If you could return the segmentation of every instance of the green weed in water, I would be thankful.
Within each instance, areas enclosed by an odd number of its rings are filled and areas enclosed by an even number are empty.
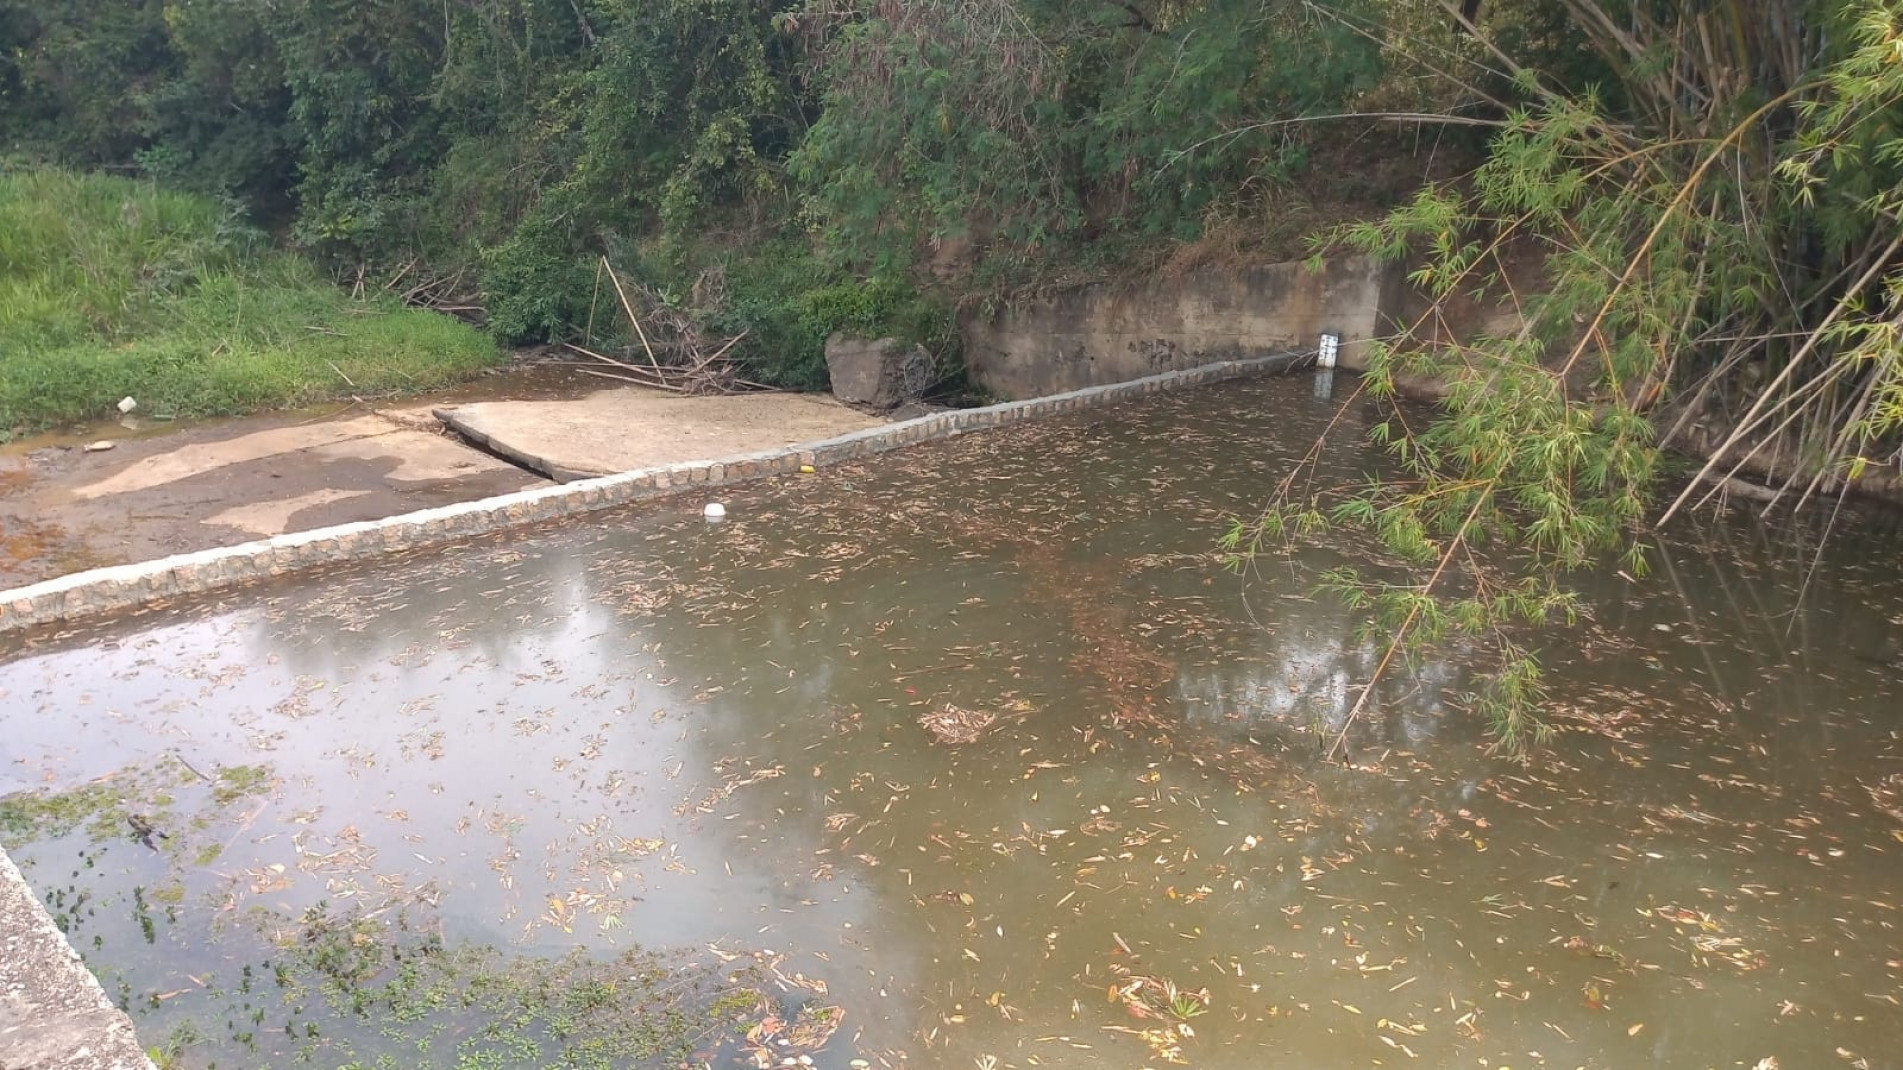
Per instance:
[[[288,1036],[303,1038],[308,1059],[340,1066],[432,1065],[471,1070],[531,1065],[579,1070],[679,1062],[736,1035],[737,1026],[763,1004],[745,969],[725,975],[634,948],[604,960],[578,952],[552,958],[507,953],[497,948],[446,942],[428,927],[359,913],[333,913],[319,903],[294,924],[270,924],[281,948],[270,969],[293,1016],[282,1027]],[[328,1016],[328,1024],[298,1018],[299,1013]]]
[[[222,806],[245,796],[258,794],[269,787],[270,773],[266,766],[240,766],[221,767],[215,777],[216,785],[213,792],[214,800]]]

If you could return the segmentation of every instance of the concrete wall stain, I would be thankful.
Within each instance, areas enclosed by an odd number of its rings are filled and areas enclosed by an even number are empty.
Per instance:
[[[959,325],[974,380],[1004,397],[1036,397],[1215,363],[1310,351],[1325,330],[1342,335],[1342,365],[1360,368],[1366,341],[1389,333],[1393,311],[1406,292],[1400,270],[1358,256],[1329,261],[1318,271],[1301,262],[1269,264],[1236,271],[1201,270],[1124,287],[1100,285],[1062,292],[990,314],[968,314]]]

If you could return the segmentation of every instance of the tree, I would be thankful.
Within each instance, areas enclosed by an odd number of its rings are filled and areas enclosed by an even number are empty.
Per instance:
[[[1517,625],[1575,610],[1562,577],[1617,553],[1634,572],[1643,567],[1645,532],[1700,495],[1694,478],[1662,514],[1653,510],[1662,446],[1677,443],[1708,453],[1704,478],[1755,469],[1773,480],[1773,497],[1804,499],[1893,461],[1903,417],[1897,325],[1903,324],[1896,162],[1902,157],[1903,79],[1892,63],[1903,4],[1864,0],[1828,12],[1802,0],[1746,5],[1683,0],[1560,0],[1559,9],[1615,79],[1607,93],[1553,81],[1493,43],[1490,55],[1522,95],[1472,180],[1427,190],[1383,219],[1346,228],[1334,244],[1417,265],[1410,278],[1442,302],[1465,296],[1508,296],[1524,309],[1524,327],[1512,335],[1445,344],[1416,329],[1375,350],[1368,389],[1392,397],[1402,375],[1441,381],[1448,394],[1427,427],[1410,427],[1398,416],[1376,430],[1402,472],[1327,510],[1291,480],[1262,517],[1229,533],[1238,562],[1270,539],[1335,523],[1367,528],[1422,571],[1399,583],[1339,569],[1324,585],[1370,612],[1389,637],[1387,667],[1452,634],[1490,634],[1502,658],[1477,697],[1504,745],[1517,750],[1538,732],[1538,660],[1517,644]],[[1528,243],[1545,255],[1548,284],[1539,294],[1511,294],[1507,250]]]
[[[1347,0],[1267,6],[1250,0],[1194,0],[1156,4],[1038,0],[937,0],[892,5],[867,1],[845,6],[813,3],[789,21],[809,38],[823,92],[824,111],[792,159],[806,190],[806,216],[840,258],[887,271],[908,264],[917,248],[952,237],[976,236],[1005,258],[1033,259],[1109,233],[1138,233],[1154,238],[1194,237],[1206,212],[1283,178],[1300,161],[1300,140],[1292,127],[1277,134],[1231,135],[1244,118],[1336,110],[1374,86],[1382,70],[1379,42],[1346,17],[1370,13],[1374,5]]]

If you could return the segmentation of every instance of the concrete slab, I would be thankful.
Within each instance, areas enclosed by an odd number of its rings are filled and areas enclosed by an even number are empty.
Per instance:
[[[396,430],[390,423],[373,415],[358,418],[276,428],[225,438],[179,445],[133,460],[108,477],[74,488],[75,497],[86,499],[145,490],[232,465],[278,457],[282,454],[389,434]]]
[[[824,395],[765,393],[686,397],[658,390],[635,386],[607,390],[577,401],[496,401],[437,408],[436,415],[449,427],[498,454],[564,483],[651,466],[717,458],[809,442],[884,424],[885,420],[850,408]]]
[[[221,511],[206,518],[205,523],[230,527],[261,536],[282,534],[292,529],[292,518],[303,511],[335,502],[364,496],[370,492],[326,488],[298,496],[271,501],[243,503]]]
[[[540,477],[460,442],[412,410],[393,418],[359,409],[326,420],[280,415],[208,424],[154,437],[121,439],[110,452],[87,453],[72,441],[27,443],[0,450],[0,589],[74,571],[239,543],[253,538],[372,519],[544,485]]]
[[[110,1003],[104,991],[48,915],[4,851],[0,849],[0,1070],[151,1070],[152,1064],[141,1048],[129,1018]]]

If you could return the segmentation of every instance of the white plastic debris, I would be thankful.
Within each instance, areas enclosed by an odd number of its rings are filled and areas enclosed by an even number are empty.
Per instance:
[[[100,440],[86,444],[83,448],[84,452],[101,452],[113,449],[117,444],[113,441],[109,440]]]
[[[129,396],[123,398],[117,405],[118,410],[123,414],[128,414],[137,408],[137,402],[133,397]]]
[[[726,511],[723,503],[713,502],[705,505],[703,514],[706,519],[713,520],[724,518]]]

